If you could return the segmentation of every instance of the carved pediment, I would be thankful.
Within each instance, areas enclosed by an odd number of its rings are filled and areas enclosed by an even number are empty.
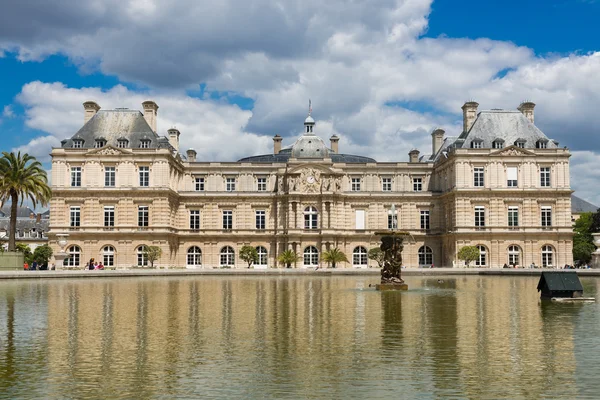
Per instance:
[[[102,155],[118,155],[129,154],[129,151],[122,149],[114,147],[114,146],[109,145],[101,148],[95,148],[88,151],[87,154]]]
[[[329,170],[328,168],[312,166],[305,166],[295,169],[288,174],[286,178],[280,177],[278,190],[283,193],[286,187],[289,192],[311,193],[330,192],[336,192],[341,190],[341,176]],[[284,184],[284,179],[287,179],[286,186]]]
[[[525,149],[523,149],[513,145],[499,150],[490,154],[492,156],[532,156],[535,154],[530,151]]]

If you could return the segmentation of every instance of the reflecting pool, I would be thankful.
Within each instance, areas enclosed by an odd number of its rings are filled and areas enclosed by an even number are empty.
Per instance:
[[[549,398],[556,399],[597,398],[600,391],[600,305],[540,303],[536,277],[406,277],[409,292],[377,292],[368,287],[378,277],[203,277],[0,281],[0,398],[144,398],[278,398],[364,398]],[[586,295],[596,296],[600,279],[582,278]]]

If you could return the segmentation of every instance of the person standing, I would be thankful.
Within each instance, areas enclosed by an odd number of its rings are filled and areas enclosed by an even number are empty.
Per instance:
[[[37,270],[38,264],[36,260],[34,260],[31,266],[31,270]]]
[[[27,262],[25,260],[24,265],[24,270],[29,270],[29,266]]]

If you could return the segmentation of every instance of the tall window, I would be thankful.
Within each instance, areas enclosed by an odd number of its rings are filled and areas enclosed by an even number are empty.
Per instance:
[[[203,177],[196,177],[195,180],[195,190],[198,191],[204,191],[205,189],[205,178]]]
[[[305,221],[304,228],[307,229],[317,229],[318,227],[318,212],[316,208],[311,206],[308,206],[304,211],[304,223]]]
[[[80,139],[76,139],[74,140],[73,141],[72,148],[82,148],[83,146],[84,141]]]
[[[201,249],[197,246],[193,246],[188,249],[187,256],[187,266],[191,266],[195,267],[203,265],[202,264],[202,254]]]
[[[113,206],[105,206],[104,209],[104,227],[114,227],[115,225],[115,207]]]
[[[149,167],[147,166],[143,166],[139,167],[139,183],[141,187],[148,187],[149,185]]]
[[[479,251],[479,256],[477,260],[475,260],[475,265],[478,266],[483,266],[487,265],[487,261],[486,258],[487,254],[486,247],[484,246],[479,245],[475,247],[477,247]]]
[[[385,191],[392,191],[392,178],[382,178],[382,190]]]
[[[137,248],[137,266],[146,266],[148,265],[148,261],[147,248],[145,245],[142,245]]]
[[[190,229],[193,230],[199,230],[200,228],[200,210],[190,210]]]
[[[357,209],[356,211],[355,209],[355,229],[358,230],[364,230],[365,228],[365,217],[366,215],[365,210],[361,209]]]
[[[115,185],[115,167],[105,167],[105,186],[108,187],[114,187]]]
[[[236,190],[236,181],[234,177],[229,177],[227,178],[226,179],[226,191],[231,192]]]
[[[518,185],[518,168],[516,167],[507,167],[507,187],[517,187]]]
[[[512,245],[508,247],[508,264],[511,265],[519,265],[520,263],[520,249],[517,245]]]
[[[263,266],[261,267],[267,266],[268,260],[268,254],[266,248],[262,246],[261,246],[256,247],[256,248],[258,256],[258,260],[256,264],[256,266]]]
[[[353,265],[355,266],[366,267],[368,264],[367,249],[361,246],[359,246],[354,249],[353,254]]]
[[[433,263],[433,253],[430,247],[426,246],[423,246],[419,248],[418,253],[419,266],[428,265],[432,265]]]
[[[422,191],[422,178],[413,178],[413,191],[418,192]]]
[[[73,245],[68,248],[67,253],[69,254],[67,258],[63,260],[63,265],[66,266],[71,266],[75,267],[80,265],[80,262],[81,250],[79,246]]]
[[[266,212],[263,210],[256,210],[255,215],[255,217],[256,229],[260,230],[264,230],[266,225]]]
[[[235,262],[235,254],[233,249],[229,246],[226,246],[221,249],[220,256],[220,266],[234,266]]]
[[[511,227],[518,227],[519,225],[519,211],[518,207],[514,206],[509,206],[508,209],[508,226]]]
[[[542,247],[542,267],[550,267],[554,265],[553,260],[553,250],[552,246],[548,245],[546,245]]]
[[[361,178],[351,178],[351,190],[354,191],[360,191],[361,189]]]
[[[305,248],[303,255],[303,261],[305,266],[318,266],[319,256],[317,248],[313,246],[309,246]]]
[[[482,167],[474,167],[474,186],[477,187],[484,187],[484,168]]]
[[[267,189],[267,181],[266,177],[261,177],[257,178],[257,190],[260,191],[266,191]]]
[[[398,210],[395,210],[394,214],[392,214],[392,210],[389,210],[388,213],[388,229],[393,230],[393,229],[397,229],[399,225],[398,222]]]
[[[232,229],[232,226],[233,214],[232,210],[223,210],[222,215],[222,220],[223,224],[222,225],[223,229],[230,230]]]
[[[115,250],[113,246],[105,246],[103,249],[103,265],[107,267],[111,267],[115,265]]]
[[[74,187],[80,187],[81,185],[81,167],[72,167],[71,170],[71,186]]]
[[[540,170],[540,186],[543,187],[549,187],[551,186],[550,181],[550,167],[541,167]]]
[[[476,206],[475,209],[475,227],[485,227],[485,207],[481,206]]]
[[[430,211],[428,210],[421,210],[420,215],[420,223],[421,229],[425,229],[426,230],[430,229]]]
[[[542,206],[541,209],[541,223],[542,227],[551,227],[552,225],[552,208],[549,206]]]
[[[138,206],[138,227],[144,228],[149,226],[149,206]]]
[[[70,226],[73,227],[80,227],[80,207],[78,206],[72,206],[74,207],[70,207]]]

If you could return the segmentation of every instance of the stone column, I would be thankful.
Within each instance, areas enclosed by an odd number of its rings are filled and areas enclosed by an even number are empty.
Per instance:
[[[600,232],[596,233],[593,233],[592,235],[594,239],[594,243],[597,247],[596,251],[592,254],[592,258],[591,267],[595,269],[600,269]]]

